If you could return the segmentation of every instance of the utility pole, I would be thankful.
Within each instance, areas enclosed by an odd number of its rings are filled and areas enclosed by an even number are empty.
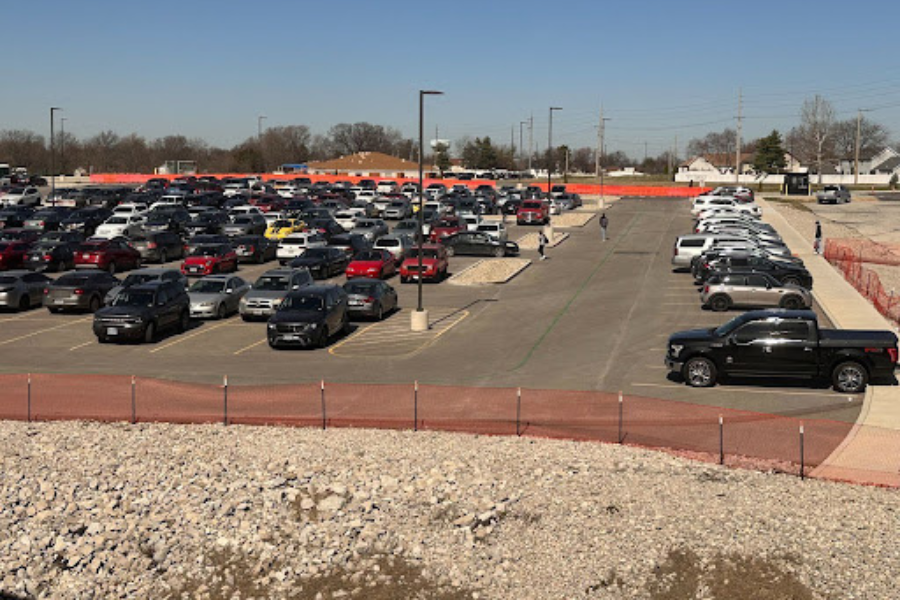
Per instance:
[[[65,166],[65,123],[67,119],[66,117],[61,117],[60,122],[61,127],[60,136],[60,166],[59,171],[64,175],[66,171]]]
[[[648,159],[648,142],[644,140],[644,161],[645,165]]]
[[[598,142],[597,151],[595,157],[595,166],[596,174],[599,180],[600,188],[601,208],[605,208],[604,193],[604,180],[603,159],[605,152],[604,140],[605,132],[605,122],[611,119],[603,117],[602,102],[599,109],[598,124]]]
[[[519,126],[520,124],[520,135],[519,142],[520,140],[519,149],[519,164],[518,169],[521,169],[521,165],[523,156],[524,149],[523,142],[523,125],[527,123],[527,121],[520,121]]]
[[[857,124],[856,134],[855,151],[854,185],[858,185],[859,181],[859,172],[860,168],[859,163],[860,158],[861,136],[861,120],[863,112],[868,112],[872,109],[858,109]]]
[[[739,90],[736,137],[735,174],[735,182],[739,183],[740,179],[741,165],[742,128],[742,90],[740,87]]]
[[[532,168],[533,146],[533,112],[529,119],[529,145],[528,166],[529,174]]]

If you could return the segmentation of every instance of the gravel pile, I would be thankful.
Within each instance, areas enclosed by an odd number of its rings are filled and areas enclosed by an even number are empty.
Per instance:
[[[453,284],[462,285],[501,284],[508,281],[531,264],[531,260],[520,258],[494,258],[481,260],[451,277],[448,282]]]
[[[896,492],[721,468],[639,449],[587,443],[427,433],[205,426],[1,422],[3,476],[0,487],[0,592],[12,597],[69,598],[538,598],[895,598],[900,556],[895,538],[900,504]]]

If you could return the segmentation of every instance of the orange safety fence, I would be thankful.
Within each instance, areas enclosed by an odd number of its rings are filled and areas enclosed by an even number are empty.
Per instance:
[[[664,450],[704,461],[797,474],[805,473],[822,464],[854,426],[849,423],[819,419],[804,420],[804,434],[800,433],[801,422],[797,418],[644,397],[592,391],[518,389],[402,384],[359,384],[309,383],[282,385],[213,385],[124,376],[52,374],[0,374],[0,420],[76,420],[305,426],[318,427],[354,427],[461,432],[490,435],[522,435],[547,438],[615,443]],[[841,479],[853,480],[852,473],[841,472]]]
[[[712,188],[676,186],[603,185],[603,195],[612,196],[661,197],[688,198],[708,191]],[[328,182],[349,181],[356,183],[364,179],[371,179],[377,182],[384,180],[394,181],[401,185],[408,182],[417,183],[419,179],[403,177],[345,175],[307,174],[298,173],[286,174],[267,174],[257,175],[265,181],[289,180],[298,177],[305,177],[314,182],[324,181]],[[94,173],[90,175],[90,183],[103,184],[142,184],[153,178],[172,180],[181,176],[175,174],[161,175],[130,173]],[[449,178],[437,179],[425,178],[424,182],[425,186],[435,183],[441,183],[447,186],[460,185],[473,189],[482,184],[494,185],[498,182],[491,180],[460,180]],[[597,184],[563,184],[570,193],[597,195],[601,194],[601,186]],[[247,173],[220,173],[211,175],[220,179],[248,177]],[[546,192],[548,187],[546,182],[529,183]],[[558,181],[552,185],[561,185]],[[513,180],[507,180],[512,184]]]
[[[886,291],[878,274],[872,269],[865,267],[864,263],[892,266],[900,266],[900,247],[888,244],[882,244],[863,239],[827,239],[824,252],[825,258],[843,273],[845,278],[859,293],[872,302],[878,312],[895,323],[900,323],[900,303],[892,290]]]

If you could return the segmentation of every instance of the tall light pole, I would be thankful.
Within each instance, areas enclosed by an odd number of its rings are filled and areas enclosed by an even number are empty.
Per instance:
[[[563,110],[561,107],[549,107],[549,114],[548,137],[548,154],[547,177],[548,184],[547,189],[548,199],[550,196],[553,158],[552,155],[553,148],[552,141],[552,127],[553,111]]]
[[[50,155],[51,194],[51,198],[55,198],[55,158],[54,131],[55,119],[54,117],[55,111],[60,111],[63,109],[59,107],[50,107]]]
[[[257,119],[258,123],[258,133],[257,140],[259,147],[260,154],[261,158],[264,158],[263,148],[262,141],[262,121],[268,118],[264,115],[259,115]],[[266,161],[262,160],[263,173],[265,170],[265,162]]]
[[[417,288],[417,308],[411,317],[411,331],[426,331],[428,327],[428,314],[423,305],[423,281],[422,277],[424,233],[424,174],[423,170],[424,158],[424,96],[429,95],[442,95],[444,92],[433,90],[419,90],[419,138],[418,171],[419,184],[418,197],[417,262],[418,269]]]
[[[65,174],[65,123],[67,119],[66,117],[61,117],[60,122],[61,122],[60,143],[60,169],[61,173]]]
[[[858,185],[859,181],[859,163],[861,140],[861,121],[863,112],[868,112],[872,109],[858,109],[857,124],[856,132],[855,149],[854,185]]]

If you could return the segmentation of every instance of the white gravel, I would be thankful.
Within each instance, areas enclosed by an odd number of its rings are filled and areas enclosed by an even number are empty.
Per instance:
[[[531,260],[520,258],[493,258],[481,260],[471,265],[462,271],[452,276],[448,281],[449,283],[459,285],[501,284],[508,281],[531,264]]]
[[[900,505],[896,492],[715,467],[641,449],[588,443],[428,433],[205,426],[1,422],[2,477],[0,487],[0,592],[21,597],[62,598],[535,598],[896,598],[900,548],[895,538]]]

